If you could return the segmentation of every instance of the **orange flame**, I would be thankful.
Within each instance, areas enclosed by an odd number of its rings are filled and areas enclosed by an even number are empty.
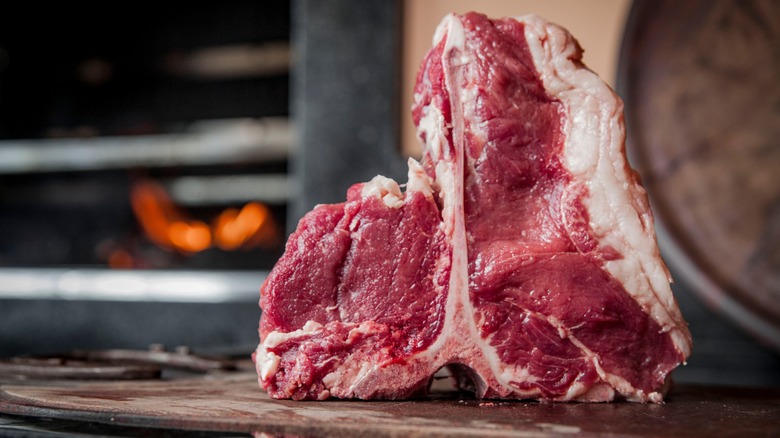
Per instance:
[[[276,231],[267,206],[257,202],[250,202],[239,210],[232,208],[223,210],[218,216],[211,227],[202,221],[190,219],[185,212],[178,208],[159,184],[149,181],[142,181],[135,184],[131,191],[131,205],[141,227],[149,238],[159,246],[191,254],[206,250],[214,245],[223,250],[230,251],[242,248],[247,248],[276,241]]]
[[[183,221],[176,221],[168,225],[168,238],[170,243],[177,248],[186,252],[199,252],[209,248],[211,245],[211,231],[205,223],[198,221],[185,222]]]
[[[155,244],[165,247],[174,247],[169,238],[169,223],[182,221],[182,215],[176,209],[173,203],[163,188],[159,185],[150,181],[143,181],[135,184],[131,191],[131,206],[142,228],[146,234]]]
[[[224,210],[218,217],[214,225],[215,237],[215,243],[221,249],[229,251],[239,248],[257,234],[266,221],[269,215],[268,209],[262,204],[255,202],[250,202],[244,206],[241,210],[231,209]]]

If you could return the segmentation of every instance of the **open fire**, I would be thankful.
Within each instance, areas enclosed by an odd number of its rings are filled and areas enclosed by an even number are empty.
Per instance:
[[[134,183],[131,189],[130,198],[132,210],[143,232],[155,245],[168,250],[176,251],[184,255],[192,255],[214,247],[224,251],[247,250],[258,247],[269,247],[278,244],[278,229],[267,206],[259,202],[248,202],[240,208],[225,208],[209,221],[194,218],[192,214],[185,209],[176,205],[162,185],[149,179],[144,179]],[[127,267],[132,264],[132,257],[125,249],[117,248],[109,255],[108,262],[111,267]]]

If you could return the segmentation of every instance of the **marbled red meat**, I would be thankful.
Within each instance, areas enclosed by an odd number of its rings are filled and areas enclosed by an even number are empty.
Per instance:
[[[581,49],[568,32],[535,16],[495,20],[474,13],[445,17],[437,30],[433,46],[419,69],[412,114],[425,149],[421,163],[411,159],[405,192],[396,182],[380,176],[350,189],[345,204],[318,206],[303,218],[288,242],[286,251],[261,288],[261,342],[255,354],[260,383],[273,397],[298,399],[351,398],[402,398],[426,392],[434,373],[447,365],[460,386],[474,389],[478,397],[539,399],[549,401],[607,401],[616,398],[661,402],[670,373],[690,355],[691,338],[669,287],[670,278],[658,250],[647,196],[626,160],[621,101],[607,85],[581,64]]]

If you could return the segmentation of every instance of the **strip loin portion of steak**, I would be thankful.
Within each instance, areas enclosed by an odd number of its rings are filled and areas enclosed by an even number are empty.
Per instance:
[[[690,355],[691,337],[671,292],[669,275],[659,253],[646,193],[626,161],[621,101],[607,85],[581,64],[582,49],[568,32],[533,15],[497,21],[472,13],[445,17],[434,36],[434,43],[419,71],[412,114],[425,149],[421,163],[409,160],[409,179],[404,192],[395,181],[379,176],[349,189],[346,203],[318,206],[303,218],[289,240],[286,251],[261,288],[260,342],[255,357],[260,383],[272,397],[297,399],[354,398],[403,398],[427,392],[434,372],[448,365],[460,386],[473,389],[478,397],[539,399],[549,401],[607,401],[615,399],[661,402],[670,372]]]

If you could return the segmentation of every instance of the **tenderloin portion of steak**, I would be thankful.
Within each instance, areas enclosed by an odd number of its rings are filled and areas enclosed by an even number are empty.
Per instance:
[[[261,288],[261,342],[255,355],[260,384],[272,397],[301,399],[348,398],[401,398],[425,392],[435,371],[446,365],[452,370],[459,385],[473,389],[479,397],[526,398],[554,401],[608,401],[617,397],[635,401],[661,401],[670,372],[690,355],[691,338],[669,287],[670,278],[658,251],[647,196],[625,158],[622,102],[607,85],[581,64],[581,49],[568,32],[535,16],[496,20],[475,13],[445,17],[418,74],[413,116],[425,148],[421,165],[412,159],[405,193],[391,180],[381,177],[350,188],[345,204],[319,206],[302,219],[283,256]]]
[[[380,176],[365,184],[358,184],[350,188],[346,204],[320,205],[304,217],[287,244],[286,251],[262,287],[260,335],[262,341],[254,355],[261,383],[274,398],[323,399],[329,397],[404,398],[426,390],[432,374],[430,354],[444,330],[445,307],[449,293],[451,246],[441,227],[441,215],[427,176],[419,165],[412,160],[406,193],[401,193],[398,183]]]

